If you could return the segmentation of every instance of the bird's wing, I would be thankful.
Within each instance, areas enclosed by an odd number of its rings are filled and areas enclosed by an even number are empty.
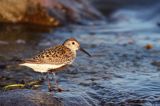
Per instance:
[[[37,55],[34,57],[33,58],[24,60],[25,63],[29,63],[42,64],[40,63],[48,64],[52,64],[56,65],[63,64],[68,64],[74,59],[74,55],[72,51],[68,48],[62,45],[57,46],[53,47],[52,47],[45,50],[41,52]]]

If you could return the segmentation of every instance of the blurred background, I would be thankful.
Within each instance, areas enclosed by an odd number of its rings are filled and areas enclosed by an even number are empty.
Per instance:
[[[63,98],[63,102],[67,104],[66,106],[73,105],[68,102],[68,99],[72,101],[69,97],[78,98],[84,98],[79,100],[84,104],[77,106],[87,106],[83,100],[86,100],[88,104],[95,106],[153,106],[160,106],[160,49],[160,0],[0,0],[0,88],[2,92],[5,86],[12,84],[22,84],[37,80],[40,74],[34,72],[28,68],[9,65],[16,63],[16,60],[30,57],[44,49],[61,43],[68,38],[72,37],[76,38],[87,51],[93,55],[93,58],[89,58],[79,51],[78,57],[73,65],[64,71],[57,73],[60,78],[60,85],[70,90],[62,94],[57,93],[58,97]],[[47,85],[45,81],[38,83],[41,87],[35,88],[43,91],[47,91]],[[33,88],[34,83],[29,89]],[[26,86],[22,89],[28,89]]]
[[[1,55],[7,55],[11,56],[15,55],[17,57],[24,57],[21,55],[27,55],[35,51],[32,50],[40,49],[39,46],[50,46],[54,44],[57,40],[63,42],[66,38],[71,37],[77,37],[83,33],[92,33],[89,35],[95,35],[95,33],[106,33],[106,38],[108,33],[115,33],[119,34],[124,33],[135,33],[139,34],[139,32],[148,34],[150,33],[159,31],[160,22],[159,21],[160,15],[159,17],[160,4],[158,0],[152,1],[154,0],[123,0],[119,1],[115,0],[91,0],[87,1],[83,0],[34,0],[36,1],[28,0],[24,0],[20,1],[14,0],[2,0],[0,10],[0,24],[1,22],[0,31],[0,46],[2,46]],[[88,26],[88,30],[83,30],[86,28],[83,28]],[[29,48],[32,52],[26,52]],[[138,43],[144,43],[142,40]],[[68,34],[64,32],[68,30]],[[92,36],[85,36],[89,38]],[[75,31],[75,29],[78,30],[80,31]],[[64,29],[65,31],[60,31]],[[51,37],[50,39],[47,37]]]

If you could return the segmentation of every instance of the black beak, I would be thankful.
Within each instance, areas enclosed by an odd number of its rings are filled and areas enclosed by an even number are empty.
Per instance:
[[[81,51],[85,53],[90,57],[92,57],[87,51],[82,48],[80,48],[80,52]]]

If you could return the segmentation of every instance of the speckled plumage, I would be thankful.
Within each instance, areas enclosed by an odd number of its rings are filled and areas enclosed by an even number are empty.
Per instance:
[[[57,65],[64,64],[68,64],[72,63],[72,62],[76,56],[77,55],[68,48],[63,45],[57,45],[59,46],[52,47],[45,50],[41,52],[37,55],[34,57],[33,58],[24,60],[24,62],[30,63],[41,64],[50,64]]]

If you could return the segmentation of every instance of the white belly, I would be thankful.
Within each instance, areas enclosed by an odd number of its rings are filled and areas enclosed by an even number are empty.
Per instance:
[[[33,64],[29,63],[25,63],[23,64],[19,64],[22,66],[26,66],[32,68],[34,71],[44,73],[42,72],[47,72],[49,70],[59,68],[63,66],[65,64],[58,65],[44,64]]]

